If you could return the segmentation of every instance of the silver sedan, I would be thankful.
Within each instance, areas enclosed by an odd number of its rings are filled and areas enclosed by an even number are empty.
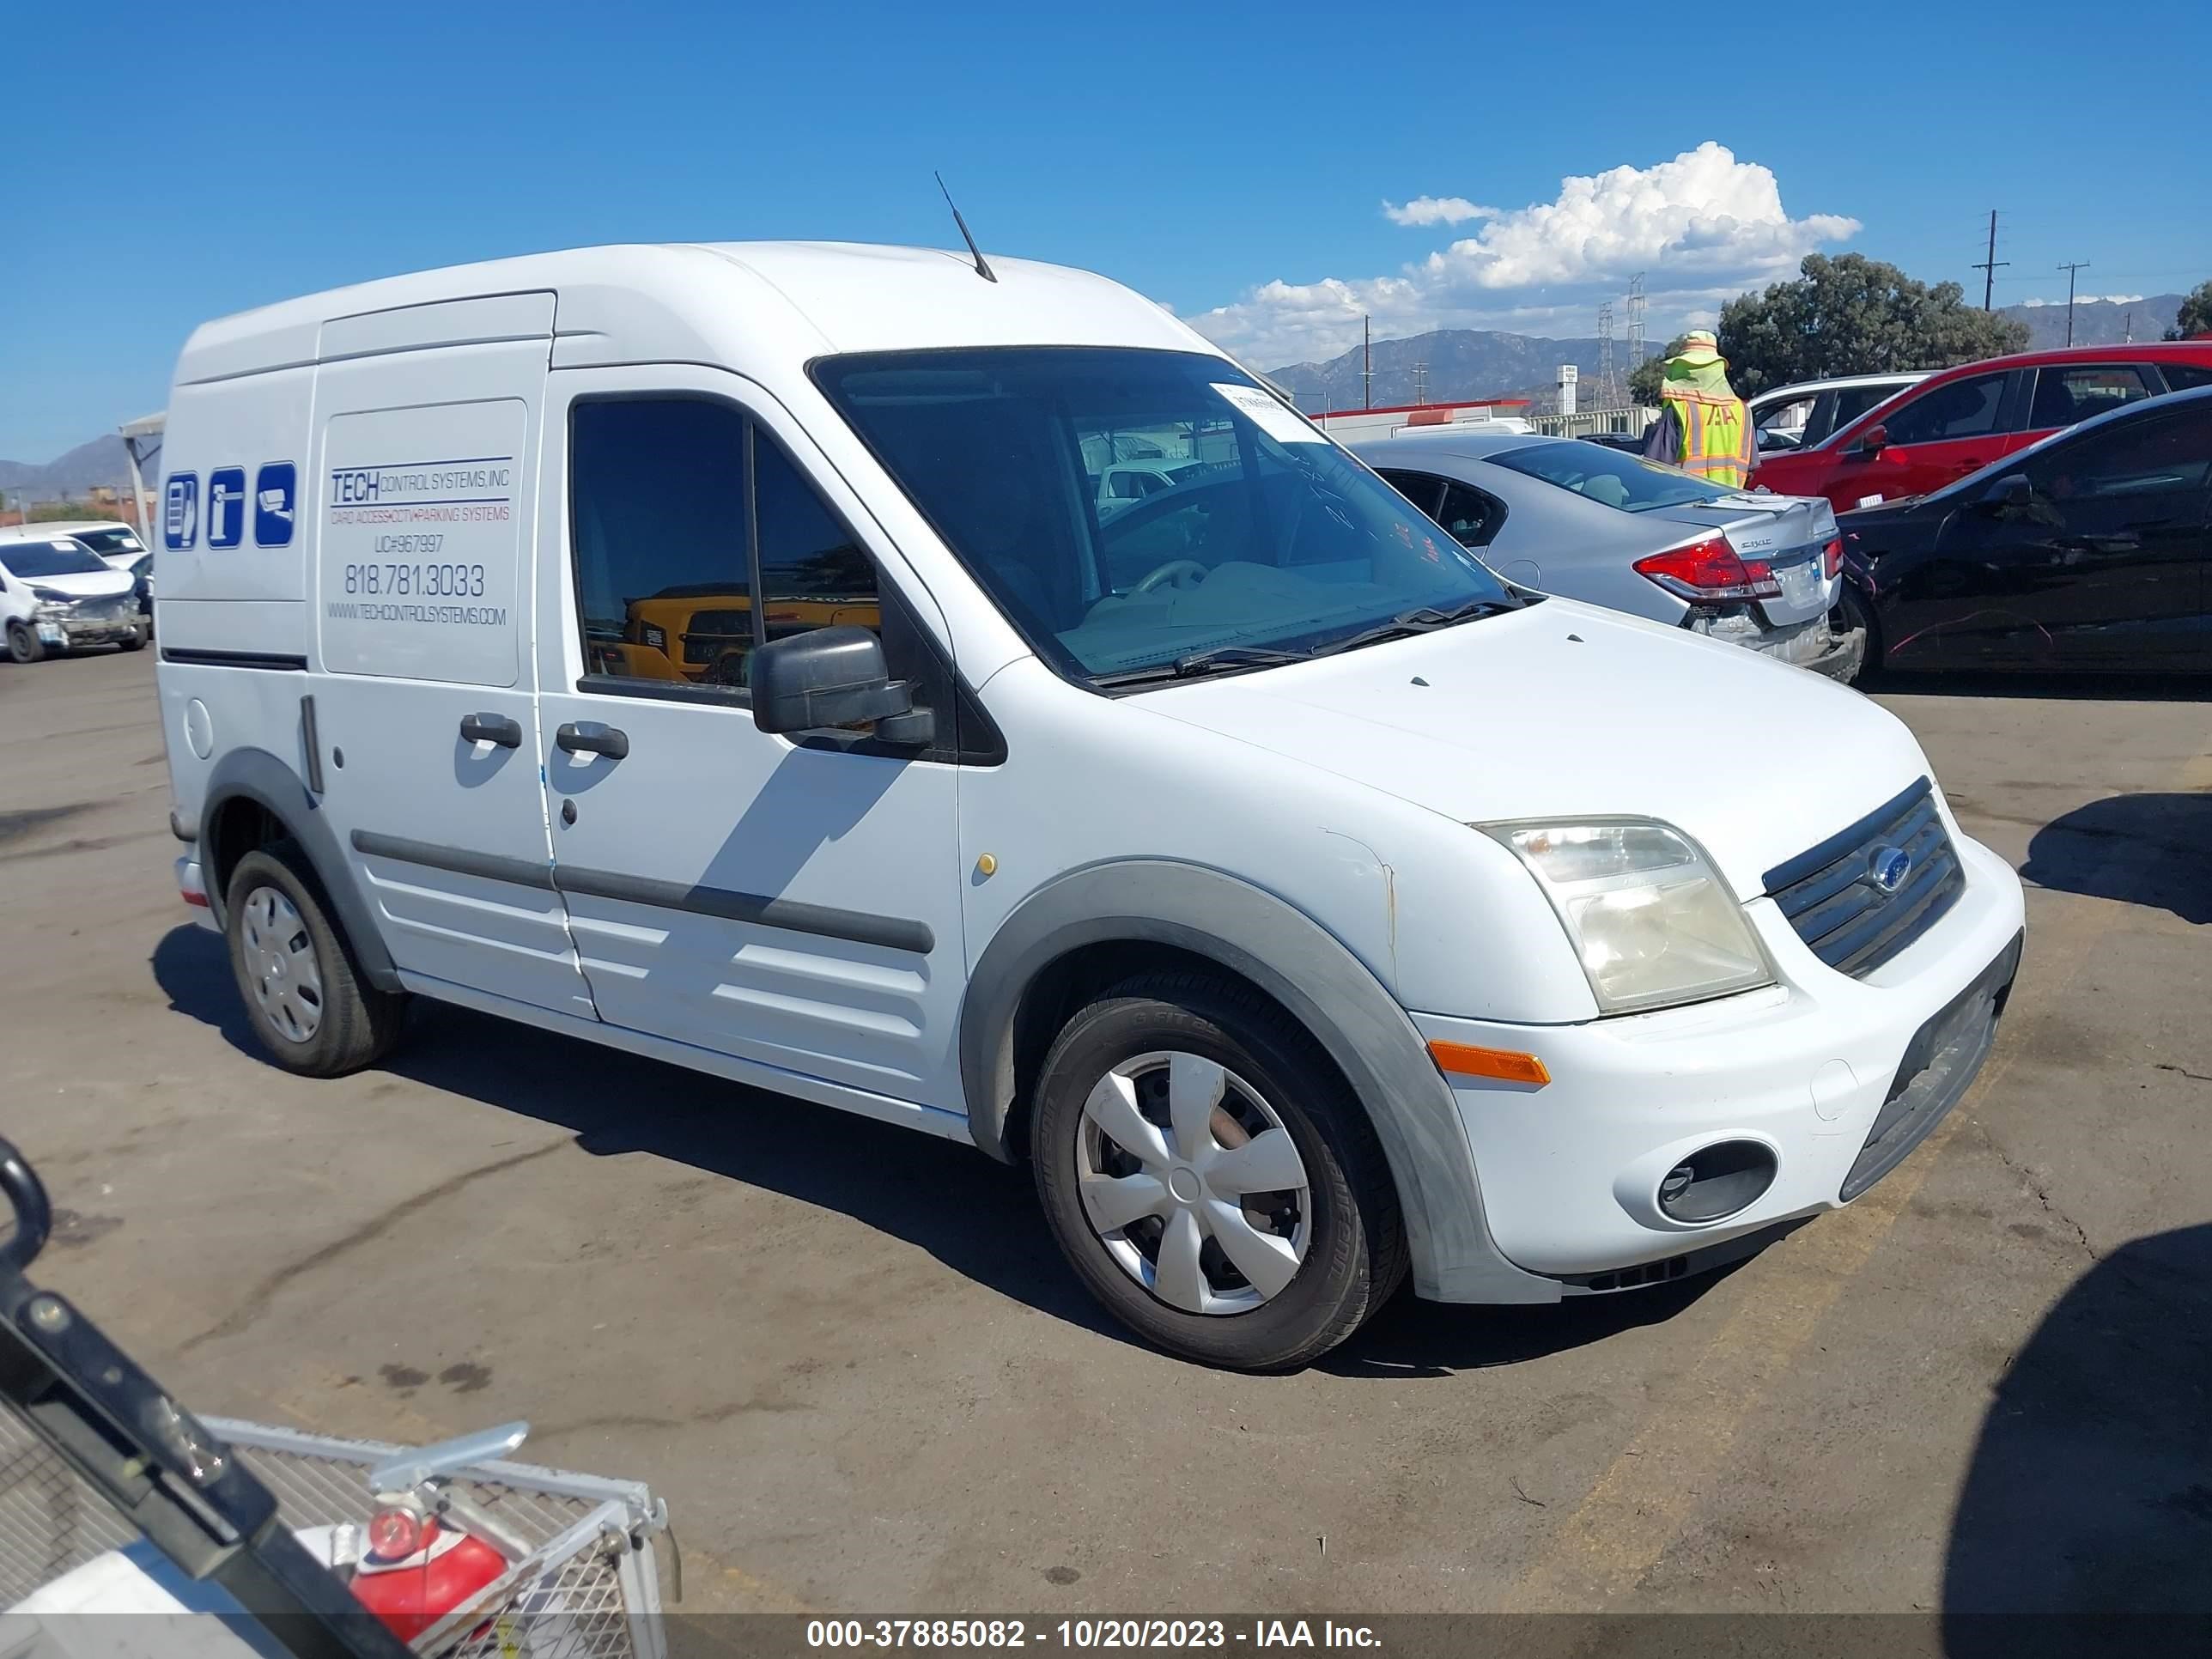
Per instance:
[[[1525,434],[1456,434],[1443,429],[1354,441],[1351,450],[1509,581],[1703,633],[1848,682],[1865,649],[1863,632],[1835,633],[1828,618],[1840,585],[1842,545],[1832,509],[1825,500],[1748,493],[1708,483],[1679,470],[1593,443]]]

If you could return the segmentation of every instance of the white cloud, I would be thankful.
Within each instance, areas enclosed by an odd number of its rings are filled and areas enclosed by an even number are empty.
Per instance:
[[[2082,294],[2075,296],[2076,305],[2101,302],[2120,304],[2132,304],[2142,301],[2146,297],[2140,294],[2113,294],[2100,295]],[[2018,302],[2023,307],[2031,308],[2054,306],[2063,307],[2068,302],[2063,299],[2030,298]]]
[[[1381,206],[1385,217],[1403,227],[1422,227],[1440,224],[1454,225],[1474,219],[1496,219],[1501,216],[1501,210],[1473,203],[1462,197],[1440,198],[1425,195],[1412,199],[1401,205],[1384,200]]]
[[[1449,325],[1585,335],[1594,331],[1596,303],[1620,295],[1632,273],[1646,272],[1649,338],[1660,342],[1692,314],[1709,317],[1727,297],[1791,274],[1804,254],[1856,234],[1857,220],[1824,213],[1793,221],[1784,210],[1773,173],[1710,141],[1668,161],[1565,179],[1556,199],[1496,214],[1456,198],[1419,198],[1387,213],[1402,223],[1448,222],[1442,210],[1464,206],[1489,221],[1480,231],[1386,276],[1295,283],[1277,279],[1249,289],[1235,302],[1190,318],[1195,326],[1249,362],[1265,366],[1332,356],[1358,342],[1362,314],[1372,316],[1376,335],[1387,338]],[[1625,314],[1616,303],[1616,331],[1625,335]]]

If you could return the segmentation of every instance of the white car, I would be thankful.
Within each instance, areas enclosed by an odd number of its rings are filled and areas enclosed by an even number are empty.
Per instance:
[[[34,663],[50,653],[112,643],[132,651],[144,645],[147,637],[136,600],[134,576],[114,568],[75,537],[51,533],[52,526],[38,526],[40,535],[0,537],[0,631],[9,659],[18,664]]]
[[[1096,496],[1102,519],[1187,481],[1203,476],[1209,464],[1200,459],[1188,459],[1180,460],[1151,459],[1117,461],[1108,465],[1100,476]]]
[[[1191,329],[1133,291],[1078,270],[925,250],[766,244],[588,249],[413,275],[285,303],[201,326],[177,364],[163,458],[159,683],[183,896],[225,935],[250,1022],[276,1064],[325,1077],[372,1063],[398,1040],[409,996],[447,1002],[1024,1159],[1072,1268],[1117,1317],[1172,1352],[1231,1367],[1295,1366],[1340,1343],[1399,1286],[1451,1303],[1543,1303],[1660,1282],[1741,1255],[1879,1179],[1954,1105],[1984,1057],[2021,951],[2023,896],[2008,865],[1960,833],[1911,733],[1875,703],[1748,652],[1573,601],[1523,596]],[[1118,431],[1202,433],[1211,475],[1109,518],[1083,459]],[[703,684],[679,672],[671,630],[697,632],[742,669]],[[1755,766],[1685,763],[1717,732]]]
[[[1871,409],[1924,380],[1932,371],[1911,371],[1826,379],[1771,389],[1747,402],[1759,453],[1787,451],[1818,444]]]
[[[45,539],[64,535],[78,541],[114,568],[129,570],[149,552],[135,527],[118,520],[88,520],[38,523],[0,528],[0,546],[10,539]]]

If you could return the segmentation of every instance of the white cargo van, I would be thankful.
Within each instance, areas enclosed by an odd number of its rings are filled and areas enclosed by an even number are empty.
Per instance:
[[[771,245],[605,247],[395,278],[209,324],[178,365],[163,460],[159,673],[185,896],[224,933],[252,1021],[278,1064],[325,1076],[374,1061],[398,1036],[409,996],[448,1001],[1025,1158],[1069,1261],[1114,1313],[1164,1348],[1222,1365],[1292,1366],[1347,1336],[1401,1282],[1442,1301],[1535,1304],[1662,1281],[1740,1255],[1885,1174],[1956,1101],[1984,1058],[2020,958],[2023,901],[2010,868],[1959,831],[1911,735],[1875,704],[1813,676],[1620,615],[1516,591],[1187,326],[1137,294],[1078,270],[903,248]],[[1094,472],[1127,433],[1204,476],[1106,515]],[[1717,736],[1756,766],[1699,765]]]

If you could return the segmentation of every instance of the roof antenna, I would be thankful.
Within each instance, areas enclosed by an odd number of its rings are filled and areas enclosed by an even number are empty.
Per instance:
[[[995,283],[998,280],[979,248],[956,204],[952,200],[939,172],[935,177],[957,227],[974,259],[976,271],[984,280]]]

